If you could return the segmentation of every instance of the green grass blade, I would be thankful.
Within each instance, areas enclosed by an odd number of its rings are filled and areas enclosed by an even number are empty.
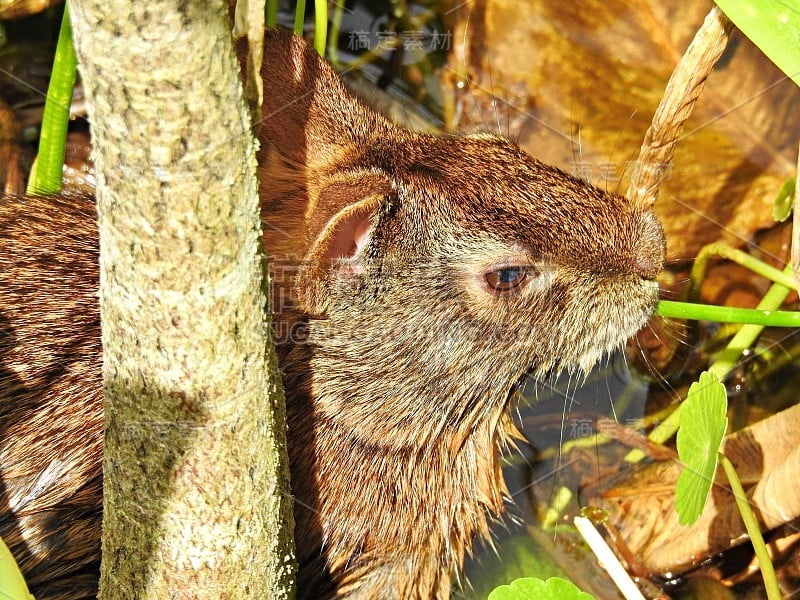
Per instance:
[[[326,0],[315,0],[315,22],[314,47],[320,55],[324,57],[327,41],[327,33],[328,11]]]
[[[278,0],[266,0],[265,13],[265,25],[268,29],[277,26]]]
[[[69,111],[77,75],[77,61],[73,44],[68,5],[65,4],[61,27],[43,114],[38,156],[26,192],[32,195],[42,195],[60,192],[64,158],[66,135],[69,118]]]
[[[296,35],[302,36],[303,32],[303,28],[305,15],[306,0],[297,0],[295,12],[295,17],[293,26],[293,30]]]

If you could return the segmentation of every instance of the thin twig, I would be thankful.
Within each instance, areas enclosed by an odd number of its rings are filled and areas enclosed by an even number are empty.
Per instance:
[[[585,517],[577,516],[574,519],[574,525],[598,559],[599,563],[607,572],[617,586],[620,592],[626,600],[644,600],[644,596],[608,545],[589,519]]]

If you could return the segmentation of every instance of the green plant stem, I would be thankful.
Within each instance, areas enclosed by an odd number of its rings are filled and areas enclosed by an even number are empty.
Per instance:
[[[271,28],[277,26],[278,0],[266,0],[266,4],[265,23],[266,27]]]
[[[726,347],[716,358],[708,370],[716,375],[723,382],[740,358],[742,353],[753,345],[763,330],[763,325],[748,324],[743,326]],[[681,404],[665,420],[652,430],[648,437],[652,442],[662,444],[668,440],[674,435],[678,428],[680,420]],[[784,286],[776,283],[772,285],[759,304],[756,310],[763,311],[774,311],[781,306],[791,290]],[[625,456],[625,460],[633,463],[641,461],[646,455],[640,450],[634,449]],[[786,266],[783,272],[791,274],[791,264]]]
[[[338,66],[340,64],[337,45],[340,33],[341,23],[343,16],[344,0],[338,0],[334,5],[334,10],[331,22],[328,43],[328,59],[334,66]]]
[[[720,452],[717,457],[724,470],[730,485],[735,501],[752,544],[757,558],[764,582],[767,594],[768,600],[781,600],[782,596],[773,566],[756,517],[751,507],[735,468],[728,458]]]
[[[723,243],[713,243],[705,246],[701,249],[696,258],[690,274],[690,284],[687,296],[689,301],[694,302],[698,299],[700,286],[707,270],[708,262],[711,257],[718,257],[730,260],[774,282],[792,289],[796,289],[796,283],[791,275],[769,265],[742,251]]]
[[[305,12],[306,0],[297,0],[296,4],[294,24],[293,27],[294,33],[299,36],[302,36],[303,30],[303,26],[305,18]]]
[[[68,4],[65,4],[56,51],[43,114],[38,156],[28,184],[27,193],[33,195],[44,195],[60,192],[64,159],[66,136],[71,102],[77,75],[77,61],[73,43]]]
[[[750,324],[742,327],[725,348],[716,358],[709,371],[714,372],[723,382],[740,358],[742,353],[753,345],[765,326],[754,324]],[[781,284],[773,284],[757,306],[757,310],[774,311],[782,305],[791,290]],[[792,274],[791,264],[784,269],[784,273]]]
[[[315,22],[314,47],[320,55],[324,58],[327,40],[327,23],[328,19],[327,8],[327,4],[326,0],[315,0]]]
[[[664,317],[672,317],[686,319],[702,320],[729,323],[739,323],[755,325],[763,327],[800,327],[800,311],[781,311],[757,309],[751,309],[661,300],[658,305],[657,313]]]

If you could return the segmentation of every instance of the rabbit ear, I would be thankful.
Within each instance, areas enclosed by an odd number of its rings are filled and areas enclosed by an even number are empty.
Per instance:
[[[391,189],[391,183],[383,176],[375,173],[353,172],[328,184],[320,192],[308,226],[309,232],[319,232],[313,239],[300,269],[297,285],[297,301],[306,312],[313,315],[320,315],[326,311],[327,300],[332,286],[338,278],[356,275],[363,271],[363,250],[370,240],[375,216],[383,205]]]
[[[331,67],[299,37],[277,28],[265,31],[263,68],[264,88],[263,118],[260,131],[259,163],[261,171],[260,195],[272,217],[287,218],[289,214],[304,214],[303,221],[297,219],[289,230],[306,232],[302,240],[291,240],[289,254],[299,247],[304,259],[296,279],[294,299],[300,308],[313,316],[324,313],[331,288],[337,279],[359,273],[363,268],[359,251],[368,244],[374,216],[391,189],[390,181],[382,173],[351,167],[358,156],[358,150],[374,139],[391,136],[395,128],[388,121],[356,100],[346,89]],[[309,202],[302,211],[287,207],[287,198]],[[268,251],[288,244],[282,239],[275,244],[266,243]],[[240,42],[240,58],[244,49]]]
[[[300,165],[312,171],[335,164],[364,138],[375,135],[391,126],[383,118],[357,101],[346,89],[331,67],[299,37],[281,29],[266,29],[264,41],[264,59],[262,71],[264,86],[263,115],[259,137],[263,148],[270,146],[277,148],[286,163],[296,166]],[[240,57],[244,49],[240,42]]]

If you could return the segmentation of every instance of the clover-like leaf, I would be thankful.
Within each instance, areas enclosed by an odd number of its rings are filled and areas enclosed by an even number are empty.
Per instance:
[[[591,595],[582,591],[570,581],[556,577],[551,577],[545,581],[535,577],[527,577],[515,580],[510,584],[497,587],[488,595],[488,600],[594,600]]]
[[[684,466],[676,486],[675,505],[681,525],[694,524],[702,513],[712,486],[718,462],[718,454],[727,425],[727,399],[724,386],[714,373],[703,372],[697,382],[693,383],[681,410],[680,421],[680,428],[677,434],[677,446],[679,457]]]

